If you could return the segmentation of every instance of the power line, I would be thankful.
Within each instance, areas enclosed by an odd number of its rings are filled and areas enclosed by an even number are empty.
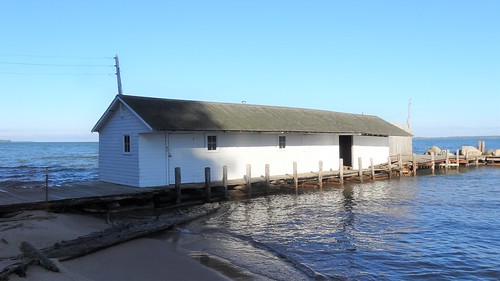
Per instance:
[[[20,57],[29,57],[48,58],[54,58],[73,59],[113,59],[113,57],[96,57],[76,56],[67,56],[47,55],[36,55],[16,54],[6,54],[0,53],[0,56]]]
[[[66,75],[73,76],[71,75],[78,76],[112,76],[115,74],[111,73],[52,73],[32,72],[6,72],[0,71],[0,74],[17,75]]]
[[[40,63],[28,63],[14,62],[10,62],[0,61],[0,64],[14,65],[18,65],[37,66],[50,66],[69,67],[113,67],[113,65],[101,65],[81,64],[60,64]]]

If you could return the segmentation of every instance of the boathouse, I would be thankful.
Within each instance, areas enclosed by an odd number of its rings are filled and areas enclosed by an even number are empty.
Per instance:
[[[227,166],[228,179],[242,179],[246,172],[246,164],[252,164],[252,175],[264,175],[265,164],[269,164],[272,175],[290,174],[296,160],[298,173],[317,171],[319,161],[323,161],[323,167],[326,171],[339,169],[339,158],[343,158],[344,165],[357,169],[358,157],[362,157],[363,168],[369,166],[371,157],[376,164],[386,162],[389,155],[389,136],[412,136],[405,131],[376,116],[287,107],[167,99],[122,95],[117,95],[91,131],[99,133],[99,177],[101,181],[140,187],[162,186],[175,183],[174,169],[179,166],[182,171],[182,182],[204,182],[204,167],[211,167],[211,179],[218,179],[222,177],[222,167]]]

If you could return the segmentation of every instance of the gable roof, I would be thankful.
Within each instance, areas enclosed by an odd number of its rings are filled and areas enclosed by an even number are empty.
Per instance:
[[[154,98],[124,95],[118,95],[105,113],[91,131],[99,131],[104,124],[113,105],[119,100],[126,106],[152,130],[163,131],[227,131],[250,132],[284,132],[307,133],[335,133],[392,136],[412,136],[405,131],[376,116],[335,112],[331,111],[285,107],[244,104],[208,102]]]

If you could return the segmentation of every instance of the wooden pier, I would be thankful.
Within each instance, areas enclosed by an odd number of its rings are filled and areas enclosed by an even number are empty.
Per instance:
[[[293,190],[298,193],[299,188],[323,188],[323,185],[342,185],[348,182],[367,182],[405,176],[417,176],[417,170],[426,170],[433,174],[438,169],[445,171],[452,169],[459,169],[460,167],[486,165],[500,166],[500,157],[487,156],[469,157],[445,153],[445,155],[400,155],[388,157],[386,164],[373,165],[373,159],[369,168],[361,169],[354,169],[344,166],[341,158],[339,164],[339,170],[333,171],[323,171],[322,161],[318,162],[318,172],[297,173],[297,162],[292,163],[293,170],[290,174],[282,175],[269,175],[270,168],[267,164],[265,168],[266,174],[262,176],[252,177],[252,166],[247,165],[245,178],[232,180],[227,180],[227,167],[223,167],[223,173],[220,180],[211,180],[210,175],[210,168],[205,168],[205,183],[181,183],[181,170],[176,168],[176,181],[175,185],[151,188],[140,188],[97,181],[80,183],[62,187],[34,188],[11,188],[0,192],[0,214],[21,210],[46,208],[63,210],[67,208],[78,206],[84,206],[86,210],[107,211],[119,210],[131,206],[135,208],[155,208],[169,206],[180,206],[183,202],[187,204],[216,201],[230,198],[229,191],[233,193],[236,191],[249,197],[256,194],[266,194],[283,190]],[[361,157],[358,164],[362,168]]]

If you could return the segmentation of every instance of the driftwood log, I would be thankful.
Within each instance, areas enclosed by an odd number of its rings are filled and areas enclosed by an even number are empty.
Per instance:
[[[59,269],[56,264],[41,253],[34,247],[28,242],[24,241],[23,241],[19,247],[22,253],[27,257],[35,260],[43,267],[51,271],[55,272],[59,272]]]
[[[63,241],[55,244],[47,248],[37,250],[28,243],[22,242],[21,251],[25,254],[0,260],[0,268],[4,267],[0,274],[0,281],[8,280],[9,275],[15,273],[21,276],[26,276],[26,270],[28,266],[37,263],[51,270],[58,267],[48,259],[55,258],[61,261],[66,261],[86,255],[136,238],[141,237],[171,228],[177,225],[186,223],[216,212],[221,206],[218,202],[189,208],[185,210],[181,210],[156,217],[130,222],[123,223],[101,231],[97,232],[68,241]]]

